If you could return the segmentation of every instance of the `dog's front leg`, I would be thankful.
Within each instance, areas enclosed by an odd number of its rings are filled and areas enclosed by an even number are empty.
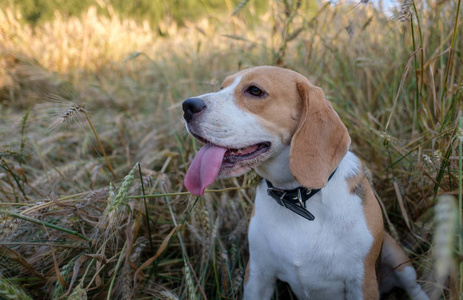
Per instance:
[[[274,292],[276,279],[274,277],[257,270],[255,266],[253,266],[251,261],[249,261],[246,270],[244,288],[244,300],[263,299],[261,300],[271,299],[273,292]]]

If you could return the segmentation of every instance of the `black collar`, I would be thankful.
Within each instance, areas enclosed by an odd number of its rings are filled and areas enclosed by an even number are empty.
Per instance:
[[[309,189],[301,186],[291,190],[287,190],[276,188],[272,185],[272,183],[267,180],[266,181],[268,187],[267,190],[268,195],[275,199],[277,203],[284,207],[305,218],[310,221],[313,221],[315,218],[313,214],[309,212],[306,208],[306,201],[319,192],[322,189]],[[329,176],[328,181],[331,179],[336,171],[336,170]]]

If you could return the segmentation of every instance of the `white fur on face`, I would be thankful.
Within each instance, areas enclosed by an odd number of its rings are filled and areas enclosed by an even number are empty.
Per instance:
[[[280,151],[282,143],[278,137],[266,131],[260,123],[257,116],[241,108],[237,105],[235,97],[236,89],[243,77],[240,76],[235,79],[233,83],[220,91],[215,93],[210,93],[198,96],[205,104],[206,108],[191,121],[187,123],[187,128],[189,132],[202,138],[215,145],[231,149],[238,149],[264,142],[270,142],[272,146],[270,150],[255,159],[237,163],[235,167],[227,169],[222,169],[219,176],[224,177],[238,176],[258,165],[273,154],[273,150]]]
[[[187,126],[190,132],[195,133],[213,144],[229,148],[241,148],[265,141],[270,141],[275,137],[264,131],[260,126],[255,116],[237,106],[234,96],[236,87],[240,83],[241,77],[237,77],[231,85],[218,92],[206,94],[196,97],[202,100],[206,105],[205,110],[191,122]]]

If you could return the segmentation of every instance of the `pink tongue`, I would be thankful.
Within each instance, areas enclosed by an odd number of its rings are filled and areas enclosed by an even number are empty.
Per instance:
[[[203,195],[205,188],[213,182],[218,175],[224,155],[227,150],[228,149],[208,144],[201,148],[192,162],[186,174],[184,182],[185,186],[192,194],[199,195]]]

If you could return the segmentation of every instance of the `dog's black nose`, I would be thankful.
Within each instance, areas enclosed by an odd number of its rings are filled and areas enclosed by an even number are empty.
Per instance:
[[[184,113],[184,119],[188,122],[192,120],[195,113],[198,113],[202,111],[206,106],[202,100],[198,98],[190,98],[184,101],[182,106]]]

